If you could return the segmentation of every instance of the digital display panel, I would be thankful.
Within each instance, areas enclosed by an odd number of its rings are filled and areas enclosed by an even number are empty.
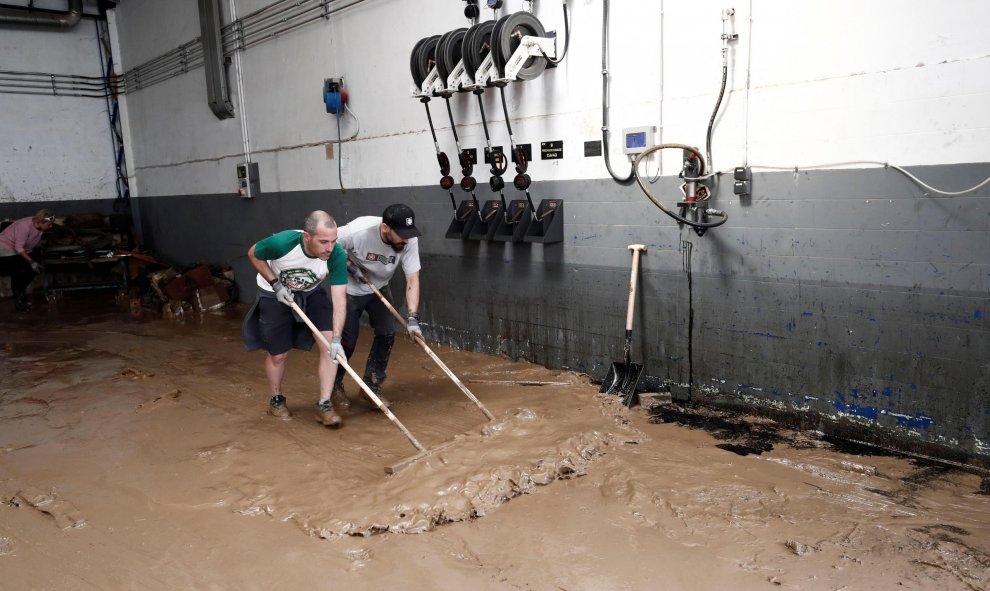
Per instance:
[[[646,148],[646,132],[626,133],[626,148]]]

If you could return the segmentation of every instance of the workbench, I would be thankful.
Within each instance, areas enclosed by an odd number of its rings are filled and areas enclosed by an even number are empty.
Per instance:
[[[48,299],[62,292],[101,289],[110,289],[127,290],[129,286],[128,254],[115,254],[110,256],[55,258],[46,259],[41,262],[44,266],[43,281],[44,296]]]

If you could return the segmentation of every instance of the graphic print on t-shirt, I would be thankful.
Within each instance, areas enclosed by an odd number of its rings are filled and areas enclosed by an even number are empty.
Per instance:
[[[283,269],[280,274],[280,281],[288,288],[294,291],[303,291],[307,290],[315,285],[319,282],[319,279],[310,269],[302,268]]]
[[[391,256],[369,252],[366,256],[367,261],[377,262],[386,265],[393,264],[397,258],[393,255]]]

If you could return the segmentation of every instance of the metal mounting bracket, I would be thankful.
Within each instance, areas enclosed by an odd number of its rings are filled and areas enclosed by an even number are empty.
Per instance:
[[[447,80],[447,88],[455,91],[465,89],[469,89],[474,86],[473,82],[467,73],[463,59],[461,59],[452,70],[450,75]]]
[[[497,77],[497,70],[494,64],[493,58],[490,52],[489,52],[482,61],[481,65],[476,73],[474,80],[475,82],[474,87],[480,88],[486,86]]]
[[[526,61],[532,57],[547,57],[551,59],[556,59],[556,37],[545,37],[523,36],[519,45],[505,65],[503,78],[493,78],[492,82],[502,82],[515,81],[519,72],[523,67]]]

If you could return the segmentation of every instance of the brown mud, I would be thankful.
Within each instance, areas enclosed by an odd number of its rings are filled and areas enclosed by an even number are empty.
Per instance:
[[[990,585],[990,496],[981,492],[981,476],[892,455],[867,455],[833,445],[813,433],[782,430],[755,418],[744,429],[709,423],[707,431],[686,426],[687,419],[623,407],[616,398],[600,395],[586,377],[436,345],[436,353],[498,418],[491,422],[416,345],[398,338],[383,393],[393,402],[392,411],[427,448],[454,443],[392,477],[382,469],[416,453],[406,438],[345,379],[352,402],[340,430],[326,429],[315,421],[317,352],[292,352],[284,390],[294,417],[287,422],[268,417],[262,353],[245,353],[240,338],[242,307],[176,319],[137,318],[105,302],[106,292],[61,300],[58,307],[17,315],[10,300],[0,301],[0,578],[3,589],[632,589],[987,589]],[[354,365],[360,373],[371,334],[363,334]]]

